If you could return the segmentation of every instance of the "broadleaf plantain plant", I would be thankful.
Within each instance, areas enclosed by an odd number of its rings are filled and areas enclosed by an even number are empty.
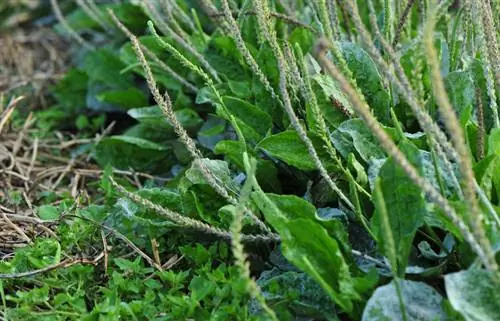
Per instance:
[[[102,138],[93,148],[93,158],[102,166],[131,167],[172,178],[166,185],[152,179],[143,189],[133,190],[122,180],[104,177],[111,191],[112,217],[101,221],[128,235],[138,231],[147,237],[186,244],[231,242],[234,271],[225,281],[234,289],[215,290],[213,274],[201,283],[199,274],[192,278],[185,296],[174,293],[168,301],[160,300],[155,320],[179,319],[274,320],[322,319],[383,320],[494,320],[498,318],[500,285],[498,254],[500,247],[500,126],[498,98],[500,87],[499,6],[487,1],[295,0],[202,0],[198,1],[144,0],[110,5],[78,0],[79,9],[66,18],[58,14],[65,28],[89,49],[82,72],[89,76],[86,97],[98,111],[124,110],[138,122],[119,135]],[[111,32],[115,42],[106,49],[96,49],[78,34],[85,29]],[[218,260],[213,253],[194,260],[194,270],[216,269],[200,259]],[[220,307],[229,290],[243,307]],[[468,295],[462,295],[457,290],[493,293],[471,302]],[[160,270],[159,279],[182,286],[175,276]],[[200,239],[182,236],[185,230],[201,234]],[[149,314],[137,307],[132,312],[139,319]],[[155,101],[153,106],[140,106],[144,99]],[[200,251],[197,244],[184,253]],[[255,255],[265,262],[259,268]],[[118,156],[127,150],[127,160]],[[89,315],[100,315],[96,307]],[[140,83],[139,91],[129,89]]]

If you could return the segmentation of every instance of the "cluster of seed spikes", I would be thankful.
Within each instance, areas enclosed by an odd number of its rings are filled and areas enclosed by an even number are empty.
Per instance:
[[[355,116],[361,118],[386,151],[433,203],[439,206],[458,229],[486,268],[497,275],[499,271],[491,244],[485,234],[485,224],[500,226],[500,220],[492,205],[474,178],[471,161],[462,130],[445,90],[433,41],[434,29],[438,20],[446,16],[452,1],[407,1],[404,6],[402,1],[381,0],[384,13],[384,30],[379,30],[372,0],[366,1],[370,14],[372,33],[368,30],[361,18],[356,0],[312,0],[311,7],[315,12],[318,29],[305,25],[293,16],[294,1],[276,1],[285,13],[273,11],[276,6],[269,0],[250,0],[243,14],[254,14],[258,23],[257,34],[261,43],[267,43],[276,57],[279,74],[279,87],[274,88],[245,43],[239,25],[237,8],[231,0],[221,0],[218,8],[212,0],[201,0],[200,4],[215,25],[234,40],[237,48],[247,65],[263,86],[284,110],[293,128],[304,143],[321,176],[346,205],[357,214],[363,223],[366,219],[355,204],[336,184],[327,172],[292,105],[290,91],[297,92],[310,103],[316,127],[312,129],[321,137],[325,148],[348,180],[353,181],[351,173],[344,166],[330,140],[327,126],[312,89],[304,55],[299,46],[278,37],[275,21],[279,19],[287,23],[312,30],[318,37],[314,56],[324,71],[332,77],[351,102]],[[359,89],[339,48],[339,41],[344,38],[360,40],[382,74],[384,84],[392,86],[411,109],[418,123],[429,139],[430,150],[441,158],[459,196],[465,201],[468,207],[468,214],[462,217],[442,194],[420,175],[374,116],[365,98]],[[143,44],[109,11],[115,26],[129,37],[138,59],[144,70],[151,93],[205,177],[214,190],[236,208],[234,223],[230,231],[225,231],[194,220],[187,220],[180,214],[159,207],[116,185],[125,195],[147,207],[160,212],[179,224],[231,239],[237,263],[247,277],[250,291],[258,298],[262,296],[250,277],[240,241],[279,241],[279,237],[245,204],[251,186],[246,184],[240,192],[231,190],[204,165],[202,154],[175,116],[168,93],[160,94],[150,68],[148,58],[166,73],[183,84],[188,91],[196,92],[198,88],[172,70]],[[235,122],[214,85],[221,82],[217,72],[189,40],[188,33],[195,31],[199,23],[195,10],[189,15],[179,8],[175,0],[143,0],[142,5],[151,20],[148,25],[157,42],[185,67],[201,77],[216,97],[228,122]],[[463,6],[462,30],[467,30],[472,23],[477,34],[464,33],[464,37],[474,37],[471,47],[461,49],[471,51],[473,57],[479,52],[485,63],[484,68],[489,106],[481,106],[481,118],[484,110],[489,107],[494,127],[500,127],[496,93],[500,88],[500,58],[496,32],[499,22],[489,1],[464,0],[459,3]],[[420,28],[414,41],[421,45],[420,59],[426,60],[430,69],[433,89],[432,97],[423,93],[421,77],[407,77],[396,51],[402,34],[408,33],[409,13],[413,5],[422,6]],[[446,134],[431,117],[424,106],[427,99],[435,99],[446,128]],[[240,235],[242,215],[248,215],[263,233],[258,235]],[[91,0],[77,2],[96,20],[104,24],[109,23],[96,12]],[[191,54],[195,61],[188,60],[175,48],[181,48]],[[155,29],[172,39],[172,43],[164,42]],[[252,162],[247,159],[247,177],[251,178]],[[355,192],[370,195],[363,187],[356,185]],[[452,165],[457,163],[460,171],[459,178],[455,175]],[[417,59],[415,63],[416,74],[423,63]],[[266,309],[264,300],[259,300],[274,320],[272,310]],[[484,135],[484,120],[478,122],[483,128],[478,131]],[[387,244],[395,244],[388,232]],[[58,13],[56,0],[50,0]],[[340,20],[346,25],[341,29]]]

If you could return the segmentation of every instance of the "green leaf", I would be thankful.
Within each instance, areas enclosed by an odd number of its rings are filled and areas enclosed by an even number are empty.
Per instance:
[[[266,219],[279,233],[282,239],[282,248],[284,256],[292,263],[305,272],[320,284],[330,297],[347,312],[351,312],[353,307],[353,301],[361,298],[356,290],[359,280],[352,278],[348,266],[338,242],[329,233],[323,225],[328,226],[328,221],[316,220],[315,209],[310,203],[295,196],[265,194],[257,191],[252,194],[252,198],[264,215]]]
[[[353,43],[347,42],[342,42],[341,47],[345,58],[349,68],[352,72],[354,77],[368,104],[372,109],[374,114],[381,123],[386,124],[390,124],[390,106],[391,98],[389,93],[384,87],[381,76],[377,68],[375,63],[372,59],[369,54],[364,51],[361,47]]]
[[[381,148],[377,140],[361,119],[351,119],[342,123],[331,135],[331,140],[335,147],[346,160],[349,154],[357,152],[364,161],[368,163],[372,158],[377,159],[381,159],[385,157],[385,153]]]
[[[76,69],[72,69],[65,74],[65,76],[52,88],[52,93],[57,100],[60,106],[65,110],[74,111],[82,109],[86,106],[86,101],[88,77],[87,73],[81,70]]]
[[[292,271],[282,272],[276,269],[269,271],[264,271],[256,282],[261,288],[266,301],[275,306],[274,304],[284,305],[297,316],[306,317],[317,319],[335,320],[336,314],[334,302],[330,298],[314,280],[305,273]]]
[[[165,188],[144,188],[137,191],[136,193],[142,197],[147,199],[158,205],[180,212],[182,211],[181,196],[179,191],[175,189]]]
[[[282,237],[282,248],[284,256],[295,265],[315,279],[338,305],[348,313],[352,312],[353,305],[352,301],[360,298],[354,287],[354,283],[350,274],[349,269],[336,240],[330,237],[325,229],[319,224],[307,219],[294,219],[285,224],[286,233],[280,234]]]
[[[49,299],[49,292],[50,288],[48,284],[45,284],[41,287],[37,287],[25,292],[21,291],[16,292],[16,297],[19,299],[15,301],[18,301],[19,303],[23,302],[28,304],[32,304],[34,305],[46,303]]]
[[[476,100],[474,83],[471,76],[469,72],[465,71],[455,71],[448,74],[446,78],[444,79],[447,92],[451,103],[459,118],[462,116],[462,112],[468,107],[474,105]]]
[[[418,282],[407,280],[393,280],[388,284],[377,288],[368,302],[363,312],[362,321],[433,321],[448,320],[446,314],[442,308],[443,298],[436,290],[422,282]],[[399,283],[401,299],[398,296],[397,286],[395,282]],[[400,303],[403,303],[406,320],[403,316]]]
[[[480,91],[483,108],[485,128],[487,133],[494,127],[494,119],[493,112],[491,107],[490,100],[487,88],[487,81],[485,77],[485,63],[478,59],[472,59],[470,66],[470,71],[474,79],[475,86],[481,89]]]
[[[233,181],[231,177],[231,172],[229,168],[229,164],[227,162],[220,160],[214,160],[206,158],[202,158],[204,159],[195,160],[192,165],[185,173],[185,181],[179,187],[184,190],[188,189],[191,185],[210,185],[199,166],[199,164],[203,164],[214,175],[216,180],[219,184],[228,188],[236,193],[240,189]]]
[[[203,174],[201,168],[195,164],[200,162],[204,164],[221,182],[227,183],[231,183],[231,174],[228,163],[224,161],[218,160],[214,160],[206,158],[200,160],[196,160],[191,168],[186,171],[185,175],[188,180],[193,184],[208,184],[208,183]]]
[[[449,300],[454,309],[461,313],[467,321],[495,321],[500,320],[500,287],[491,274],[485,270],[475,269],[471,269],[449,274],[444,276],[446,291]]]
[[[318,104],[318,106],[326,122],[327,126],[333,129],[338,127],[340,124],[348,119],[346,112],[352,113],[352,109],[350,101],[347,98],[344,93],[340,91],[332,78],[328,76],[320,74],[315,74],[311,79],[311,85]],[[310,103],[306,101],[306,112],[309,128],[315,128],[317,124],[311,108]]]
[[[231,114],[232,115],[246,124],[258,133],[263,138],[272,127],[272,120],[270,116],[259,108],[245,101],[238,98],[227,96],[222,97],[222,98],[225,105]]]
[[[43,220],[54,220],[60,217],[60,213],[57,207],[50,205],[43,205],[39,207],[38,206],[37,211],[38,217],[42,219]]]
[[[492,155],[494,154],[498,156],[500,156],[500,128],[495,128],[491,130],[488,140],[488,155]]]
[[[350,112],[354,112],[353,111],[350,100],[348,98],[339,88],[338,86],[332,78],[332,77],[321,74],[319,74],[312,77],[312,80],[316,82],[320,87],[326,97],[330,98],[330,97],[339,102],[344,108]],[[334,108],[333,105],[329,105],[330,108]]]
[[[350,169],[352,168],[351,172],[356,173],[356,181],[362,186],[366,186],[368,183],[368,177],[366,172],[364,168],[360,162],[356,159],[355,155],[351,153],[351,154],[348,155],[348,162]]]
[[[252,87],[251,82],[247,81],[233,81],[229,80],[227,83],[230,89],[232,94],[234,94],[237,98],[244,99],[250,99],[252,95]]]
[[[500,157],[496,155],[492,154],[483,159],[474,166],[474,170],[476,178],[480,186],[486,194],[487,196],[491,198],[495,176],[499,176],[498,175],[497,167],[500,166]]]
[[[224,75],[229,79],[236,81],[245,81],[249,79],[246,64],[243,64],[243,60],[240,52],[237,48],[233,38],[229,36],[222,36],[218,35],[211,38],[210,42],[204,54],[205,57],[212,67],[216,69],[219,74]]]
[[[141,8],[142,7],[129,3],[123,3],[121,4],[97,5],[99,16],[111,26],[113,23],[111,18],[107,13],[107,8],[112,9],[115,14],[121,22],[122,21],[134,34],[138,31],[142,31],[143,27],[147,21],[147,18]],[[64,18],[73,30],[78,31],[85,31],[89,29],[98,29],[100,26],[97,21],[88,15],[83,9],[78,8]],[[63,32],[67,32],[65,28],[58,24],[57,29]]]
[[[497,199],[500,199],[500,175],[496,174],[500,172],[500,128],[495,128],[491,130],[488,140],[488,154],[490,158],[493,154],[497,156],[494,161],[494,164],[491,165],[492,169],[491,168],[492,178],[492,182],[497,194]]]
[[[127,170],[131,168],[139,171],[146,170],[150,170],[155,171],[161,169],[165,169],[171,165],[173,160],[173,155],[168,153],[169,148],[144,139],[128,136],[113,136],[102,139],[96,146],[94,156],[97,162],[102,166],[110,165],[117,168]]]
[[[115,52],[105,48],[102,49],[98,49],[85,56],[84,63],[84,69],[89,76],[90,81],[96,82],[97,81],[101,82],[112,88],[130,88],[134,86],[132,75],[125,75],[120,72],[126,66],[118,57]]]
[[[256,178],[264,190],[274,192],[281,192],[281,184],[276,167],[272,161],[259,158],[257,160],[257,165]],[[229,158],[230,161],[236,165],[239,169],[244,170],[243,155],[246,149],[243,143],[239,141],[234,141],[224,140],[219,142],[218,142],[214,149],[215,154],[222,154]],[[251,156],[255,156],[251,151],[250,152]]]
[[[305,145],[295,131],[285,131],[278,134],[267,137],[258,144],[257,147],[266,151],[272,156],[281,160],[288,164],[303,170],[315,170],[316,166],[310,156]]]
[[[418,228],[423,224],[426,211],[426,205],[424,196],[420,188],[409,178],[401,167],[396,162],[391,156],[385,163],[380,170],[378,178],[380,181],[380,192],[384,199],[390,226],[396,247],[397,259],[398,266],[396,271],[399,276],[404,276],[413,239]],[[375,213],[372,219],[372,230],[376,237],[381,251],[387,255],[389,250],[385,244],[386,236],[382,227],[382,219],[380,211],[383,210],[380,204],[375,204]],[[420,159],[419,150],[410,143],[404,141],[399,147],[413,165],[420,170],[421,166]]]
[[[302,28],[298,27],[293,30],[288,37],[288,42],[293,45],[293,44],[298,43],[301,48],[302,52],[306,53],[310,51],[314,45],[315,37],[311,32],[311,31],[304,28]]]
[[[267,137],[260,142],[256,147],[264,150],[272,156],[277,158],[292,166],[302,170],[313,170],[318,169],[309,154],[306,146],[295,131],[283,131],[281,133]],[[327,167],[328,169],[333,167],[332,161],[325,149],[321,147],[324,145],[321,139],[311,134],[310,138],[312,141],[320,158]]]
[[[130,108],[141,107],[147,105],[148,101],[146,95],[140,90],[134,87],[126,89],[114,90],[104,91],[97,95],[97,99],[104,103],[107,103],[128,109]]]
[[[242,142],[234,140],[223,140],[218,142],[213,151],[217,154],[222,154],[226,156],[236,165],[241,169],[244,169],[243,154],[246,150],[245,146]]]
[[[256,60],[262,71],[267,77],[271,84],[272,85],[278,84],[279,80],[279,71],[277,67],[278,66],[277,59],[271,47],[267,43],[263,43],[259,49],[258,53],[256,57]]]
[[[168,135],[173,133],[173,128],[172,126],[164,114],[158,106],[149,106],[151,107],[134,108],[127,111],[128,115],[137,120],[142,124],[147,125],[157,132],[160,128],[164,134]],[[203,121],[195,111],[188,108],[175,110],[174,114],[177,119],[186,130],[190,131],[198,127]]]
[[[201,87],[196,96],[195,102],[198,104],[211,103],[209,104],[215,105],[220,102],[219,101],[217,96],[214,92],[213,90],[210,86]],[[221,83],[223,84],[217,84],[214,86],[219,94],[222,96],[222,95],[226,95],[231,93],[231,90],[229,85],[225,83]]]
[[[180,75],[185,77],[188,72],[186,70],[183,66],[179,64],[177,60],[165,51],[154,36],[142,36],[137,39],[160,59],[169,66],[169,67]],[[121,47],[119,55],[120,59],[126,66],[120,70],[121,74],[126,74],[126,71],[132,70],[144,77],[144,71],[138,62],[137,58],[130,42],[127,42]],[[150,66],[156,81],[160,84],[173,91],[179,90],[182,86],[177,79],[173,78],[160,67],[154,63],[150,63]],[[171,43],[172,39],[168,37],[160,37],[166,42]]]
[[[200,301],[207,297],[212,292],[216,289],[216,285],[212,282],[211,281],[199,276],[195,276],[192,280],[189,286],[190,291],[191,289],[191,294],[194,300],[199,301]]]

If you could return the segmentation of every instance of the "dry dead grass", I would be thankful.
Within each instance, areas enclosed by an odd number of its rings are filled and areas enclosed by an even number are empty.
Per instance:
[[[68,57],[67,46],[64,42],[55,32],[48,28],[30,29],[17,28],[19,29],[0,32],[0,94],[7,96],[22,93],[29,97],[24,103],[30,108],[47,107],[46,92],[49,86],[62,77],[67,68]]]
[[[46,99],[47,89],[62,76],[66,68],[67,55],[62,41],[51,29],[18,29],[0,32],[0,195],[0,257],[4,258],[14,249],[30,243],[35,236],[52,234],[51,223],[40,220],[36,215],[34,207],[41,191],[57,191],[58,187],[54,183],[54,169],[65,165],[66,160],[49,158],[43,161],[44,154],[51,155],[51,151],[41,145],[45,143],[33,137],[30,132],[35,121],[31,115],[27,118],[22,128],[14,129],[10,123],[15,110],[21,108],[29,110],[46,107],[48,103]]]

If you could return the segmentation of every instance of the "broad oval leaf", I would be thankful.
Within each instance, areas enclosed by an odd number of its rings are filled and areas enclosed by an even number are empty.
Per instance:
[[[296,131],[283,131],[283,132],[264,138],[256,147],[265,150],[269,155],[279,159],[290,165],[302,170],[316,170],[317,167],[309,154],[306,146],[299,136]],[[320,159],[327,168],[328,169],[333,169],[333,162],[324,148],[322,148],[323,144],[320,138],[312,134],[309,137],[313,143]]]
[[[384,254],[389,255],[386,242],[388,236],[384,233],[381,212],[386,210],[396,249],[394,249],[397,254],[397,267],[393,267],[399,276],[404,276],[409,254],[414,236],[418,228],[423,224],[426,211],[426,205],[424,196],[420,188],[409,178],[401,167],[396,162],[391,156],[384,164],[380,170],[378,178],[380,185],[376,184],[376,192],[381,193],[385,206],[376,202],[375,206],[376,210],[372,220],[373,231],[376,237],[380,248]],[[410,143],[404,141],[399,147],[413,165],[420,170],[421,166],[420,154],[418,149]]]
[[[144,92],[134,87],[130,87],[125,89],[113,90],[104,91],[97,95],[97,99],[103,103],[106,103],[118,106],[127,109],[145,106],[149,102]]]
[[[273,270],[263,272],[256,283],[261,287],[263,295],[268,303],[275,304],[284,305],[293,310],[295,316],[307,317],[315,319],[336,320],[336,311],[335,304],[330,298],[312,278],[303,272],[289,271],[283,272],[278,269],[271,269]]]
[[[340,44],[349,69],[351,70],[359,88],[364,95],[369,105],[373,110],[373,112],[379,121],[386,124],[390,121],[390,106],[391,98],[389,93],[385,88],[380,74],[375,63],[367,52],[366,52],[359,46],[353,43],[348,42],[344,42]]]
[[[342,235],[343,231],[331,231],[335,226],[328,224],[330,222],[318,220],[314,206],[306,201],[295,196],[265,194],[257,191],[252,194],[252,198],[265,216],[266,220],[277,230],[282,238],[282,250],[285,257],[292,263],[313,278],[342,309],[349,313],[353,313],[353,302],[361,298],[360,294],[373,286],[373,280],[353,277],[342,250],[346,246],[336,241],[337,236],[343,244]]]
[[[285,131],[278,134],[270,136],[261,141],[257,146],[267,152],[272,156],[281,160],[288,164],[303,170],[312,170],[317,169],[309,154],[305,145],[295,131]]]
[[[436,290],[422,282],[418,282],[407,280],[398,280],[401,293],[401,298],[406,316],[406,321],[435,321],[446,320],[446,313],[442,308],[443,298]],[[362,321],[401,321],[405,320],[401,310],[401,305],[396,286],[395,279],[388,284],[377,288],[368,302],[363,313]]]
[[[131,168],[141,171],[148,170],[155,171],[166,168],[173,164],[174,160],[174,156],[170,153],[167,146],[160,145],[144,139],[128,136],[120,136],[118,135],[104,138],[96,145],[95,150],[94,157],[99,164],[103,167],[109,165],[119,169],[127,170]]]
[[[254,130],[263,138],[272,127],[272,120],[271,116],[256,106],[238,98],[228,96],[224,96],[222,99],[225,105],[232,115],[243,122]]]
[[[141,123],[150,125],[156,130],[160,128],[165,129],[172,129],[172,126],[164,114],[158,106],[150,106],[148,107],[135,108],[128,110],[127,114],[133,118],[137,120]],[[174,112],[177,119],[182,125],[185,128],[189,130],[194,128],[201,124],[203,121],[199,116],[194,110],[187,108],[177,110]]]
[[[445,85],[447,90],[448,96],[453,107],[459,118],[464,110],[468,107],[474,105],[476,101],[475,92],[475,85],[473,81],[470,73],[466,71],[455,71],[448,74],[445,79]]]
[[[229,165],[226,161],[204,158],[200,159],[194,160],[190,168],[185,173],[185,179],[178,187],[185,191],[192,185],[209,185],[213,187],[212,183],[207,180],[205,170],[206,168],[213,175],[213,179],[222,187],[227,188],[235,194],[237,194],[239,189],[238,185],[232,180]]]
[[[449,300],[454,309],[461,313],[467,321],[496,321],[500,320],[500,286],[493,279],[492,275],[488,271],[477,269],[467,270],[445,275],[445,283],[446,291]]]
[[[335,302],[347,312],[350,313],[353,308],[353,300],[357,300],[361,298],[355,289],[355,285],[347,264],[343,256],[337,241],[329,236],[327,231],[319,224],[313,221],[306,219],[296,219],[286,223],[286,233],[282,233],[282,248],[284,256],[291,262],[309,275],[319,283]]]
[[[331,140],[335,147],[343,157],[347,159],[348,155],[351,153],[357,152],[367,164],[371,159],[381,159],[385,157],[385,154],[381,148],[377,140],[361,119],[351,119],[342,123],[331,135]]]

